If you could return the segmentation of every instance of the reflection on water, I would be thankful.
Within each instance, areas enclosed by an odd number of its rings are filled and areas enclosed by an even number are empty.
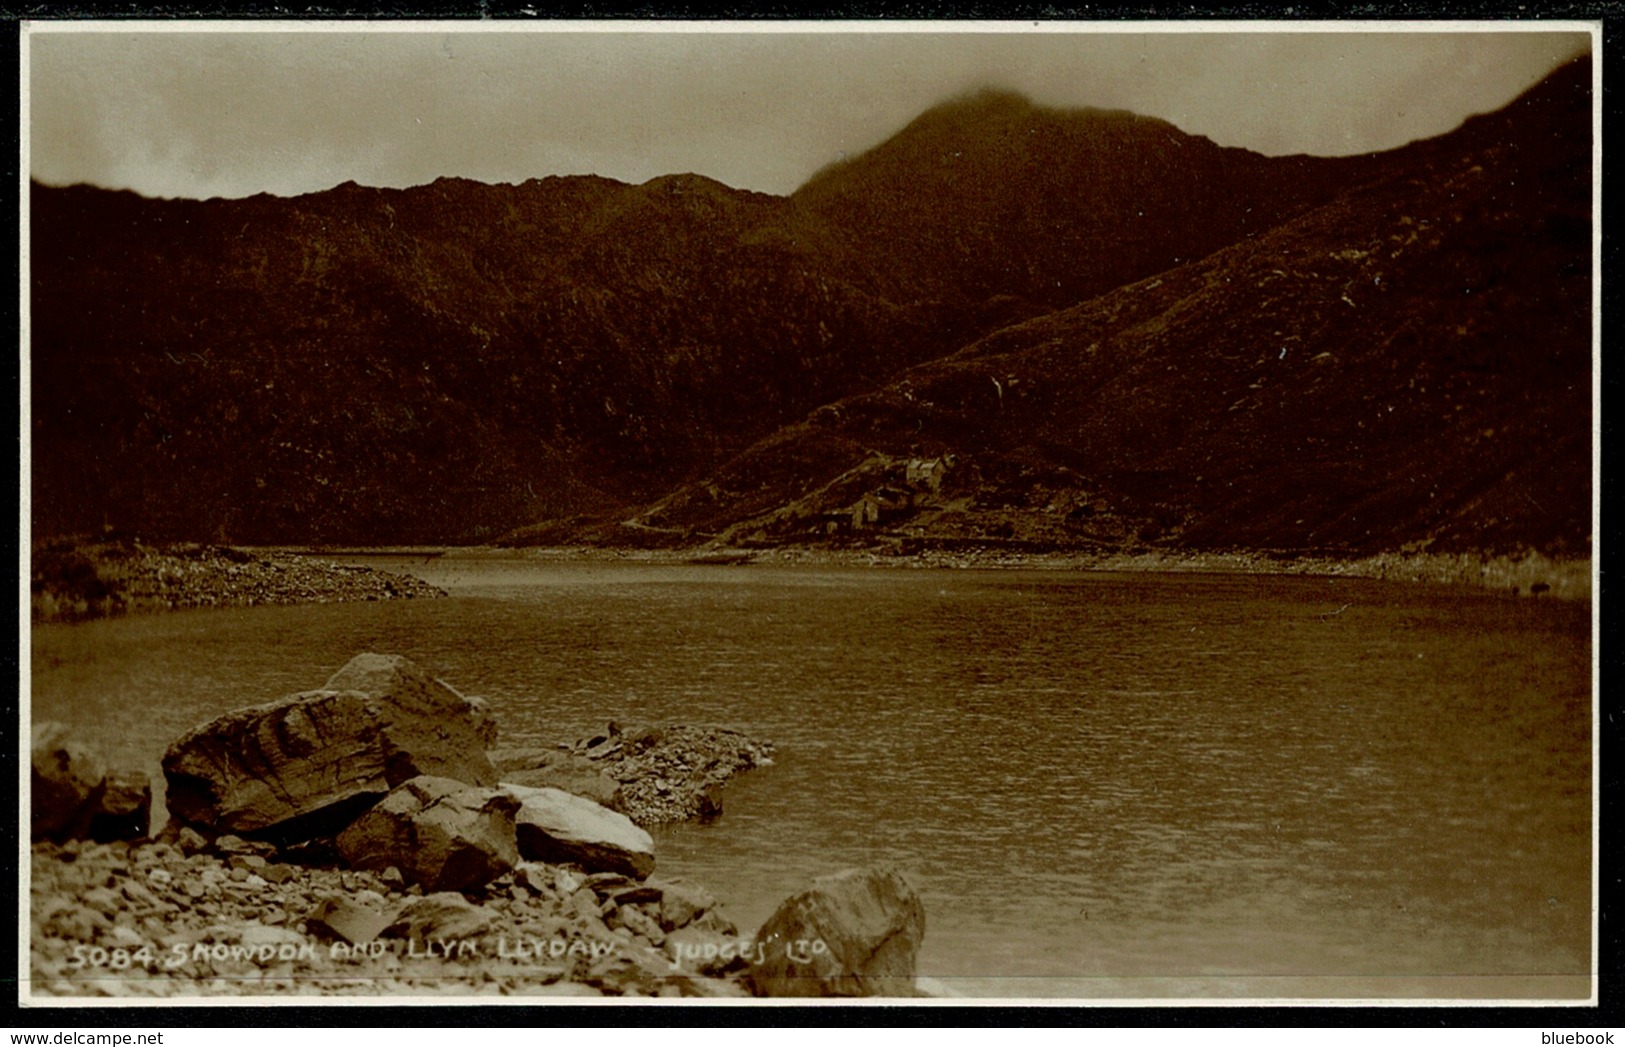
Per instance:
[[[711,885],[746,930],[810,877],[883,857],[902,863],[922,890],[929,920],[920,971],[945,993],[1089,996],[1582,996],[1589,992],[1591,827],[1589,607],[1344,579],[719,567],[579,566],[448,559],[410,568],[454,593],[450,601],[195,612],[34,630],[33,716],[78,722],[98,740],[152,766],[172,737],[217,712],[315,686],[358,650],[406,653],[495,707],[509,745],[570,739],[607,719],[733,725],[776,741],[779,762],[730,784],[722,820],[656,831],[661,870]]]

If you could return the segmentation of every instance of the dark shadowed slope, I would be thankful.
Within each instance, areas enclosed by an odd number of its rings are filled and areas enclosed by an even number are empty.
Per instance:
[[[603,513],[654,495],[828,399],[854,392],[977,331],[943,335],[940,316],[895,308],[786,246],[744,242],[785,203],[686,175],[630,186],[584,177],[493,187],[448,179],[404,192],[353,186],[289,200],[159,201],[83,188],[33,189],[33,418],[36,526],[46,533],[111,525],[157,536],[264,541],[469,541],[542,517]]]
[[[1276,229],[1093,301],[1000,331],[950,358],[916,367],[881,391],[831,404],[655,508],[646,521],[744,541],[913,539],[1116,547],[1244,548],[1359,553],[1415,548],[1590,552],[1591,188],[1589,62],[1563,70],[1505,112],[1387,158],[1385,173]]]
[[[981,95],[933,109],[878,149],[818,175],[790,199],[743,192],[688,174],[632,186],[589,176],[492,186],[451,179],[403,191],[346,186],[294,199],[159,201],[80,187],[31,189],[33,513],[39,535],[112,528],[148,537],[259,542],[478,542],[529,525],[529,539],[685,540],[812,498],[839,508],[893,481],[861,470],[822,495],[813,490],[877,452],[960,453],[952,482],[969,498],[926,530],[1114,543],[1130,539],[1354,545],[1480,533],[1496,541],[1580,541],[1571,524],[1572,425],[1584,423],[1584,330],[1587,124],[1545,111],[1533,100],[1442,139],[1371,159],[1266,158],[1186,136],[1164,123],[1119,113],[1051,111],[1005,95]],[[1513,461],[1456,445],[1484,431],[1549,434],[1541,480],[1566,484],[1545,517],[1512,504]],[[671,494],[644,522],[667,531],[614,526]],[[1256,522],[1238,531],[1215,526],[1239,512]],[[1307,493],[1294,476],[1327,480]]]

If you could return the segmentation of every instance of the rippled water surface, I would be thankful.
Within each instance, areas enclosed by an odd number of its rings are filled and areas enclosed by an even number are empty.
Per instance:
[[[315,686],[360,650],[406,653],[497,710],[507,745],[571,739],[605,720],[711,723],[738,727],[778,743],[777,764],[734,780],[719,821],[656,831],[661,870],[708,884],[747,931],[811,877],[880,858],[901,863],[921,889],[929,920],[919,968],[937,992],[1013,996],[1582,996],[1589,992],[1591,903],[1591,737],[1589,605],[1344,579],[593,564],[578,566],[451,558],[408,567],[454,593],[452,600],[179,613],[33,630],[32,716],[72,721],[105,745],[152,767],[171,738],[218,712]]]

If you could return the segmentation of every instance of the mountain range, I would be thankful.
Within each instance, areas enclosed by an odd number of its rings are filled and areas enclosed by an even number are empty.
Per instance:
[[[741,191],[690,173],[633,185],[587,176],[491,186],[452,178],[400,191],[349,185],[298,197],[163,201],[85,186],[30,186],[32,515],[36,536],[113,530],[149,538],[261,543],[972,544],[1040,548],[1259,549],[1342,555],[1408,549],[1589,553],[1591,515],[1593,160],[1590,61],[1582,58],[1501,109],[1438,138],[1359,158],[1269,157],[1213,144],[1159,120],[1117,111],[1048,109],[1003,91],[966,95],[929,110],[875,149],[819,172],[788,198]]]

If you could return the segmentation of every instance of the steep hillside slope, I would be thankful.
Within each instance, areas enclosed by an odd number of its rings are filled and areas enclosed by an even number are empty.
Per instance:
[[[280,541],[470,541],[539,517],[602,512],[649,497],[826,400],[860,389],[979,330],[943,332],[954,317],[900,309],[848,284],[828,267],[781,246],[743,244],[744,236],[785,204],[687,175],[632,187],[585,177],[496,187],[448,180],[404,192],[347,186],[294,200],[158,201],[82,188],[33,190],[33,418],[36,525],[46,532],[114,525],[155,537]]]
[[[1373,180],[1262,235],[1087,303],[1000,331],[952,357],[913,368],[883,390],[828,405],[656,507],[643,521],[742,542],[903,540],[1106,547],[1243,548],[1358,553],[1414,548],[1589,552],[1592,255],[1589,63],[1561,71],[1504,112],[1392,155]]]

